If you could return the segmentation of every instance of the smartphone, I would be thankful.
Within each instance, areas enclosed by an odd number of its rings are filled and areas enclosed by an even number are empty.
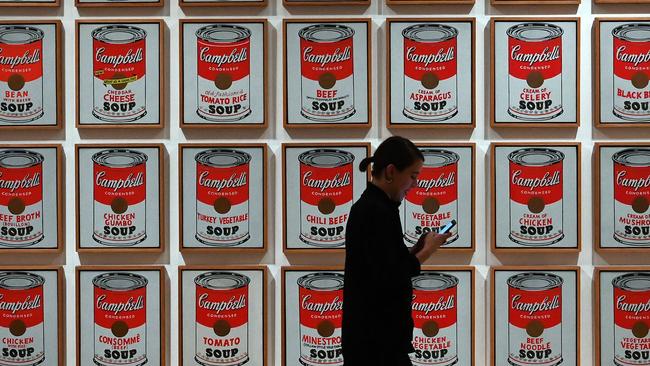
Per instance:
[[[444,234],[448,232],[457,224],[456,220],[452,220],[446,224],[440,229],[438,233],[440,234]]]

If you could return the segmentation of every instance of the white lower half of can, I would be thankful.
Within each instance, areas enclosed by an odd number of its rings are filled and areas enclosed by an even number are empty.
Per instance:
[[[97,118],[103,121],[110,122],[127,122],[134,121],[143,117],[146,113],[146,90],[145,77],[140,78],[127,84],[123,89],[119,90],[115,89],[112,85],[105,85],[103,80],[96,77],[94,79],[94,104],[92,114]]]
[[[9,210],[7,206],[0,206],[0,246],[15,247],[26,247],[37,243],[44,239],[42,210],[42,200],[36,203],[25,207],[23,212],[18,215],[13,215]],[[11,218],[11,221],[3,221],[2,218]]]
[[[239,366],[249,361],[248,346],[248,323],[230,329],[228,335],[221,337],[216,335],[213,329],[196,322],[196,342],[195,346],[196,350],[195,361],[200,364],[206,366]]]
[[[614,200],[614,219],[616,220],[614,226],[614,239],[619,242],[627,245],[636,246],[650,246],[650,213],[636,213],[631,206]]]
[[[300,339],[301,349],[299,362],[303,365],[308,366],[343,366],[343,359],[341,343],[341,328],[335,329],[333,334],[329,337],[324,337],[319,334],[317,329],[311,328],[301,324],[300,327]]]
[[[434,89],[428,89],[424,88],[421,81],[413,79],[405,75],[404,78],[404,115],[409,118],[417,121],[428,122],[444,121],[453,117],[458,113],[457,90],[457,79],[456,75],[440,81]]]
[[[545,205],[544,210],[539,213],[531,213],[527,206],[512,200],[510,202],[510,231],[509,238],[516,243],[527,246],[543,246],[550,245],[564,239],[563,222],[563,201],[559,200],[553,203]]]
[[[23,87],[18,91],[14,91],[9,88],[7,84],[0,85],[0,121],[15,123],[26,123],[42,117],[44,113],[43,104],[43,77],[25,83]]]
[[[508,361],[511,365],[518,366],[552,366],[560,364],[563,360],[562,351],[562,329],[560,324],[543,330],[543,334],[538,337],[530,337],[525,329],[509,324],[509,352]]]
[[[642,338],[638,338],[634,336],[631,329],[627,329],[614,324],[614,341],[612,346],[614,347],[614,364],[618,366],[650,366],[650,338],[646,337]]]
[[[457,348],[457,327],[455,323],[448,327],[439,329],[438,333],[433,337],[425,336],[421,328],[414,328],[413,333],[413,345],[415,352],[409,355],[414,366],[450,366],[458,363]]]
[[[650,121],[650,86],[641,89],[634,87],[631,81],[620,77],[615,74],[613,76],[614,89],[613,92],[613,114],[622,119],[632,121]]]
[[[0,328],[0,366],[32,366],[40,364],[45,360],[44,347],[44,332],[43,323],[41,323],[26,329],[24,334],[20,336],[15,336],[11,333],[9,328]]]
[[[452,220],[458,220],[458,200],[440,206],[437,212],[433,214],[427,214],[423,209],[421,205],[417,205],[407,200],[404,200],[405,204],[404,235],[405,239],[410,243],[415,244],[423,233],[432,232],[437,232],[446,224]],[[451,237],[445,242],[448,244],[458,239],[458,224],[451,231]]]
[[[231,206],[230,211],[225,214],[220,214],[215,211],[214,207],[197,200],[196,233],[196,239],[202,243],[207,245],[220,246],[232,246],[240,244],[246,241],[250,238],[249,225],[249,200],[236,205]]]
[[[301,228],[300,239],[307,244],[319,247],[335,247],[344,245],[345,241],[345,228],[347,221],[347,216],[349,213],[352,203],[351,201],[341,205],[337,205],[332,213],[328,214],[324,214],[319,211],[318,207],[305,202],[301,200]]]
[[[527,80],[509,76],[509,104],[508,113],[513,117],[521,120],[530,121],[542,121],[549,120],[558,116],[563,112],[562,99],[562,78],[560,73],[554,77],[543,81],[543,85],[538,88],[531,88],[528,84]]]
[[[250,103],[250,75],[232,82],[231,86],[226,90],[220,90],[216,88],[214,81],[198,76],[197,81],[197,93],[198,97],[197,104],[197,114],[201,117],[207,120],[217,122],[228,122],[240,120],[251,114]]]
[[[110,246],[131,246],[141,242],[146,239],[146,200],[129,206],[127,211],[122,214],[115,214],[112,210],[111,206],[94,201],[94,224],[93,239],[98,243]]]
[[[306,77],[302,77],[301,87],[302,105],[301,113],[305,118],[316,121],[328,122],[341,121],[351,116],[355,113],[354,94],[354,77],[351,75],[344,79],[338,80],[333,88],[327,89],[322,88],[317,80],[312,80]]]
[[[111,329],[104,328],[95,324],[95,347],[94,351],[95,355],[93,360],[95,364],[102,366],[139,366],[147,363],[146,340],[146,323],[138,327],[129,329],[127,334],[123,337],[117,337],[112,333]],[[128,344],[123,343],[128,342]]]

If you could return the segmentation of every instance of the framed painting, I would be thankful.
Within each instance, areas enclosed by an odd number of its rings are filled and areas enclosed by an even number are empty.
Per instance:
[[[425,128],[444,127],[457,127],[474,128],[476,123],[475,88],[475,45],[476,31],[475,18],[387,18],[387,92],[387,119],[388,127],[421,127]]]
[[[283,0],[283,6],[327,6],[331,5],[338,6],[368,6],[371,4],[371,0]]]
[[[60,0],[2,0],[0,3],[0,7],[58,7],[62,4]]]
[[[64,166],[62,160],[63,150],[61,145],[0,145],[0,252],[13,253],[59,253],[64,249],[63,181]]]
[[[445,5],[449,4],[456,5],[470,5],[475,4],[475,0],[385,0],[386,5],[390,6],[399,5]]]
[[[160,144],[84,144],[75,146],[76,157],[77,239],[77,252],[162,252],[164,238],[163,231],[164,214],[163,193],[163,174],[164,146]]]
[[[594,62],[596,81],[594,104],[594,118],[596,127],[647,127],[650,123],[650,60],[645,56],[650,50],[650,18],[596,18],[594,25],[596,54]]]
[[[181,127],[226,127],[230,128],[251,127],[265,128],[268,124],[266,117],[267,101],[267,34],[268,22],[263,19],[254,20],[238,19],[219,20],[213,19],[181,19],[179,24],[180,32],[181,65],[180,67]]]
[[[179,266],[179,293],[184,294],[179,300],[180,317],[179,340],[180,365],[185,366],[219,365],[224,364],[241,365],[245,364],[266,366],[268,357],[267,342],[267,270],[265,266]]]
[[[165,331],[166,327],[165,302],[165,269],[161,266],[76,266],[76,306],[77,366],[88,365],[142,365],[165,366]]]
[[[492,215],[492,251],[498,253],[549,252],[579,252],[581,247],[580,190],[581,177],[580,172],[580,143],[493,143],[491,147]]]
[[[475,318],[474,314],[475,306],[475,269],[471,266],[441,267],[435,266],[423,266],[420,275],[412,278],[413,289],[412,310],[412,317],[414,321],[413,338],[412,342],[415,352],[409,354],[412,363],[417,366],[434,365],[446,365],[471,366],[475,365]]]
[[[596,143],[594,147],[594,196],[595,228],[595,249],[602,252],[650,252],[650,213],[648,207],[650,200],[650,144],[644,143],[625,142],[621,143]]]
[[[0,332],[2,336],[0,343],[0,364],[7,365],[64,365],[65,303],[64,299],[65,283],[63,268],[58,266],[0,266]]]
[[[445,144],[415,143],[426,158],[418,179],[418,186],[410,189],[400,207],[404,237],[404,242],[410,247],[416,244],[422,234],[432,231],[437,232],[446,224],[454,219],[457,223],[451,231],[452,235],[440,249],[442,251],[473,251],[475,247],[474,213],[475,203],[475,144],[471,143]]]
[[[180,250],[189,252],[222,250],[233,251],[265,251],[267,241],[267,155],[268,147],[264,144],[179,144],[179,157],[181,177],[179,186],[181,239]]]
[[[648,330],[650,326],[650,310],[647,305],[650,301],[650,267],[617,266],[595,267],[594,278],[595,320],[595,366],[616,365],[642,365],[648,361],[649,357],[648,352],[644,345],[648,342]]]
[[[490,272],[491,288],[491,366],[524,365],[561,365],[580,366],[580,352],[580,266],[547,266],[519,267],[499,266],[492,267]]]
[[[268,5],[268,0],[179,0],[178,4],[181,7],[264,7]]]
[[[75,0],[75,6],[79,8],[86,8],[109,7],[111,8],[116,7],[164,7],[164,0]]]
[[[281,275],[282,295],[281,301],[282,335],[282,366],[287,366],[301,364],[325,364],[333,366],[343,366],[343,360],[341,341],[342,312],[343,300],[343,268],[322,266],[315,267],[301,266],[281,267]]]
[[[323,143],[317,144],[295,143],[286,143],[282,145],[283,184],[283,248],[286,253],[343,251],[345,241],[345,229],[350,208],[363,192],[369,178],[369,173],[365,173],[356,168],[360,161],[370,155],[370,143]]]
[[[580,105],[579,83],[580,79],[580,55],[575,51],[580,49],[580,18],[507,18],[492,18],[490,22],[491,36],[491,127],[570,127],[575,128],[579,127]]]
[[[371,123],[371,38],[372,24],[370,18],[314,19],[292,19],[283,19],[283,46],[284,51],[283,64],[284,119],[283,123],[285,128],[301,127],[305,128],[370,127]]]
[[[76,20],[76,128],[162,128],[164,119],[164,84],[163,80],[164,70],[164,21],[155,19]]]
[[[64,117],[63,94],[63,52],[62,23],[58,20],[43,20],[32,21],[0,20],[0,80],[0,130],[19,129],[41,130],[46,129],[60,129],[63,125]],[[37,5],[44,4],[59,4],[58,0],[49,2],[0,1],[0,6],[19,6],[29,4]]]

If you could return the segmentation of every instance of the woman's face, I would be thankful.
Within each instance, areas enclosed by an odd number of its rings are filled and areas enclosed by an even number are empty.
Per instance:
[[[418,183],[418,177],[424,162],[417,160],[410,166],[401,171],[395,169],[393,176],[393,185],[395,190],[394,192],[393,199],[400,202],[404,199],[410,189],[416,187]]]

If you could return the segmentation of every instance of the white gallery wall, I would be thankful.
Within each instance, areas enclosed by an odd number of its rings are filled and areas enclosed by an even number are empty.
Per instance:
[[[65,151],[65,252],[59,255],[1,255],[0,264],[51,264],[64,265],[67,285],[66,308],[67,365],[74,364],[76,352],[75,331],[75,299],[74,268],[81,264],[158,264],[167,267],[167,364],[178,366],[178,264],[265,264],[269,266],[271,278],[269,296],[269,365],[281,365],[281,309],[280,267],[288,265],[343,265],[344,255],[284,255],[282,249],[282,197],[281,146],[282,142],[347,141],[370,141],[375,148],[380,141],[392,134],[399,134],[419,142],[473,142],[477,144],[476,177],[476,251],[471,255],[436,255],[428,263],[435,265],[473,265],[477,267],[476,298],[476,365],[489,365],[490,342],[489,267],[496,265],[539,265],[543,264],[580,265],[582,270],[580,358],[582,366],[594,366],[592,274],[594,266],[612,264],[650,264],[648,256],[598,255],[592,250],[592,149],[595,141],[650,141],[650,128],[598,130],[592,127],[592,23],[596,16],[643,16],[650,12],[650,5],[596,5],[587,0],[579,6],[558,5],[520,6],[490,6],[489,1],[479,0],[475,5],[401,6],[389,7],[376,0],[368,7],[353,6],[349,7],[334,6],[285,8],[278,0],[271,0],[267,8],[180,8],[174,0],[161,8],[97,8],[77,9],[72,0],[65,0],[63,6],[54,9],[22,8],[0,8],[0,19],[59,19],[63,21],[65,46],[65,130],[44,132],[0,131],[0,142],[5,143],[62,143]],[[582,251],[578,254],[493,255],[489,250],[490,230],[489,143],[497,141],[578,141],[582,143],[581,222]],[[493,16],[577,16],[581,17],[580,36],[580,127],[560,129],[493,129],[489,127],[489,54],[489,19]],[[386,17],[476,17],[476,81],[477,121],[475,129],[387,130],[385,126],[386,72]],[[372,125],[371,129],[311,130],[286,131],[282,126],[282,45],[281,22],[286,17],[318,17],[372,17],[372,90]],[[178,144],[186,142],[264,142],[270,145],[269,194],[269,242],[266,254],[201,254],[181,255],[178,249],[179,229]],[[83,143],[139,142],[164,143],[167,153],[165,164],[165,213],[166,249],[161,255],[79,254],[75,251],[75,177],[74,144]],[[267,18],[270,23],[268,62],[268,127],[264,130],[180,130],[179,125],[179,19],[190,17]],[[165,22],[165,127],[160,130],[76,130],[75,125],[75,19],[162,18]]]

